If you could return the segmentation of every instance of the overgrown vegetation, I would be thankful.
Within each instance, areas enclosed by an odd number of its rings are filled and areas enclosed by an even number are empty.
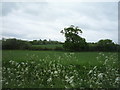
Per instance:
[[[2,80],[3,84],[3,88],[120,88],[120,79],[119,66],[120,62],[118,60],[118,55],[117,53],[89,52],[73,53],[75,52],[65,52],[45,51],[18,51],[12,50],[14,51],[3,51],[3,63],[2,72],[3,76]]]

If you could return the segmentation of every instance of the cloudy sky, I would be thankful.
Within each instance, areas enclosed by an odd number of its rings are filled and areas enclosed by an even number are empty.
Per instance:
[[[73,25],[78,26],[81,30],[82,28],[83,33],[81,36],[86,39],[87,42],[96,42],[101,39],[112,39],[116,44],[118,41],[118,3],[116,2],[58,2],[60,3],[54,2],[35,2],[37,3],[31,2],[23,2],[19,3],[11,2],[6,2],[2,3],[2,14],[0,17],[0,18],[2,21],[2,37],[7,38],[15,38],[27,40],[31,40],[38,39],[36,40],[42,39],[63,41],[65,40],[64,36],[60,33],[61,30],[68,26]]]

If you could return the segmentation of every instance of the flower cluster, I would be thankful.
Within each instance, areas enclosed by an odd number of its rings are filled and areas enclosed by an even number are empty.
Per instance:
[[[56,59],[50,57],[49,55],[42,59],[43,58],[38,58],[34,53],[32,56],[26,55],[30,57],[31,58],[25,61],[21,62],[20,62],[12,60],[7,61],[3,61],[2,73],[3,75],[2,81],[4,89],[5,87],[10,88],[10,87],[25,88],[48,88],[89,88],[104,88],[108,87],[115,88],[119,88],[120,80],[120,76],[118,66],[117,54],[111,54],[111,53],[107,56],[103,53],[99,53],[99,56],[95,58],[97,59],[97,60],[100,64],[100,66],[92,66],[92,67],[89,65],[85,66],[74,64],[64,65],[66,64],[61,63],[61,61],[65,60],[69,61],[72,59],[76,59],[75,54],[73,53],[68,54],[68,53],[63,54],[64,58],[62,56],[58,56],[57,60],[54,60]]]

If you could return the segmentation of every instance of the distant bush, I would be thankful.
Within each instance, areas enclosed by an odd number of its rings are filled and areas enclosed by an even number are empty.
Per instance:
[[[57,46],[53,45],[53,47],[52,47],[48,45],[33,45],[28,49],[31,50],[64,50],[63,47],[58,45],[59,46],[55,45]]]
[[[39,39],[41,40],[34,40],[29,42],[33,45],[43,45],[52,44],[50,45],[55,44],[61,44],[61,42],[55,41],[49,39],[49,41],[45,39],[43,40]]]
[[[33,45],[28,49],[31,50],[41,50],[43,48],[41,47],[37,47]]]
[[[32,46],[31,45],[29,42],[21,40],[13,39],[7,39],[3,41],[2,42],[2,49],[4,49],[8,50],[6,49],[10,50],[8,49],[15,50],[18,49],[16,50],[21,49],[28,49]]]
[[[65,48],[61,47],[56,46],[54,50],[65,50],[63,49]]]

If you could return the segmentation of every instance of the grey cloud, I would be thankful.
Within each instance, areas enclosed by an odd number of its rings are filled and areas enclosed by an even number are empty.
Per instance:
[[[2,2],[2,15],[5,16],[9,14],[11,12],[13,11],[11,10],[17,9],[16,3],[10,2]]]
[[[97,41],[102,38],[110,38],[114,40],[115,41],[117,41],[116,35],[117,33],[117,16],[116,3],[17,3],[16,5],[17,9],[13,8],[11,13],[6,15],[3,20],[4,21],[3,24],[4,32],[3,36],[10,37],[14,36],[15,37],[19,37],[19,38],[32,40],[33,39],[51,39],[55,40],[64,41],[64,37],[60,32],[63,28],[68,26],[71,25],[79,26],[83,31],[84,32],[82,36],[85,37],[87,41]]]
[[[48,3],[46,2],[42,2],[38,3],[18,3],[18,4],[21,8],[23,11],[23,12],[33,15],[37,16],[38,15],[44,13],[44,10],[48,8],[45,7],[48,7]],[[22,4],[23,7],[21,7]]]

